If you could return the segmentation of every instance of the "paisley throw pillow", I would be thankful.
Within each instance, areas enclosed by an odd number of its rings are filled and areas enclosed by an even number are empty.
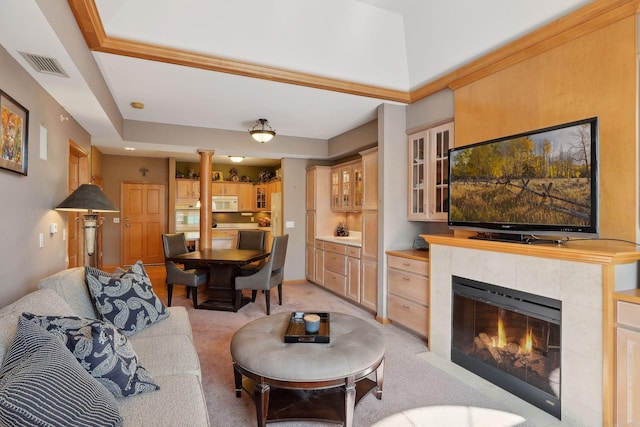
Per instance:
[[[22,317],[33,322],[61,339],[67,347],[84,368],[116,397],[125,397],[152,391],[159,389],[149,372],[142,366],[128,338],[122,334],[111,324],[97,320],[71,316],[67,317],[59,316],[40,316],[29,313],[23,313]]]
[[[166,307],[153,291],[152,285],[141,261],[139,261],[127,270],[122,276],[118,277],[91,267],[85,267],[85,277],[98,314],[103,320],[111,323],[119,329],[124,335],[132,336],[153,324],[169,316],[169,312]]]

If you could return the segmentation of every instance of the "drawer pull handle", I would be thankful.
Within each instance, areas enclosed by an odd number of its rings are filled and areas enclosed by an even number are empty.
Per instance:
[[[403,304],[402,307],[403,308],[408,310],[409,308],[410,310],[410,307],[406,305]]]
[[[403,265],[408,267],[408,266],[412,265],[408,262],[403,262]]]
[[[403,280],[408,281],[410,281],[410,278],[405,276],[404,275]]]

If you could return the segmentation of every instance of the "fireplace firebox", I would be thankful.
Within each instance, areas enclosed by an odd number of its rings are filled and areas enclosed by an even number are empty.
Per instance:
[[[561,301],[460,277],[452,276],[453,305],[452,318],[452,337],[451,360],[456,363],[558,418],[561,418],[560,391],[561,345]]]

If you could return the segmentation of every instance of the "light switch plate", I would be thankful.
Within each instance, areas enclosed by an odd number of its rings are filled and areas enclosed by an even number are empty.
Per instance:
[[[285,228],[286,228],[290,229],[295,228],[295,222],[293,221],[286,221],[285,224]]]

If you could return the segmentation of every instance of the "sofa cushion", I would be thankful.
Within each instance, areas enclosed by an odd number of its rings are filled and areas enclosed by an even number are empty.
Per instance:
[[[54,290],[48,289],[43,289],[28,294],[11,304],[0,309],[0,364],[4,358],[5,353],[8,349],[16,334],[18,320],[21,316],[23,312],[30,312],[38,314],[44,314],[68,316],[77,315],[71,307]]]
[[[24,312],[23,316],[60,338],[84,368],[116,397],[124,397],[157,390],[158,388],[149,372],[143,367],[132,345],[126,337],[118,331],[116,327],[106,322],[93,319],[86,319],[73,316],[69,317],[55,316],[39,316]]]
[[[124,424],[114,397],[100,384],[85,371],[60,340],[37,325],[21,317],[18,321],[16,337],[7,354],[5,362],[0,370],[0,421],[2,425],[21,426],[41,426],[50,425],[87,427],[120,426]]]
[[[166,308],[170,315],[164,319],[156,323],[154,327],[146,328],[130,338],[134,344],[134,347],[137,339],[143,337],[159,337],[169,335],[185,335],[192,339],[192,330],[187,310],[185,306],[172,306]]]
[[[185,335],[167,335],[160,337],[140,337],[136,334],[131,340],[140,360],[144,360],[144,365],[147,370],[153,374],[154,378],[163,375],[188,374],[200,376],[201,372],[198,355],[190,338]]]
[[[151,282],[140,260],[128,269],[125,274],[120,277],[116,277],[91,267],[85,267],[86,280],[98,313],[102,319],[115,325],[125,335],[132,336],[160,320],[169,316],[169,312],[153,290]]]
[[[184,374],[180,375],[160,376],[155,378],[161,388],[157,392],[125,398],[117,399],[122,414],[126,421],[127,426],[144,427],[173,426],[189,426],[206,427],[210,425],[205,398],[200,379],[196,376]]]
[[[98,319],[99,317],[97,313],[86,284],[84,267],[79,267],[62,270],[39,281],[38,288],[43,289],[48,288],[52,289],[62,297],[74,310],[77,316],[87,318]]]

